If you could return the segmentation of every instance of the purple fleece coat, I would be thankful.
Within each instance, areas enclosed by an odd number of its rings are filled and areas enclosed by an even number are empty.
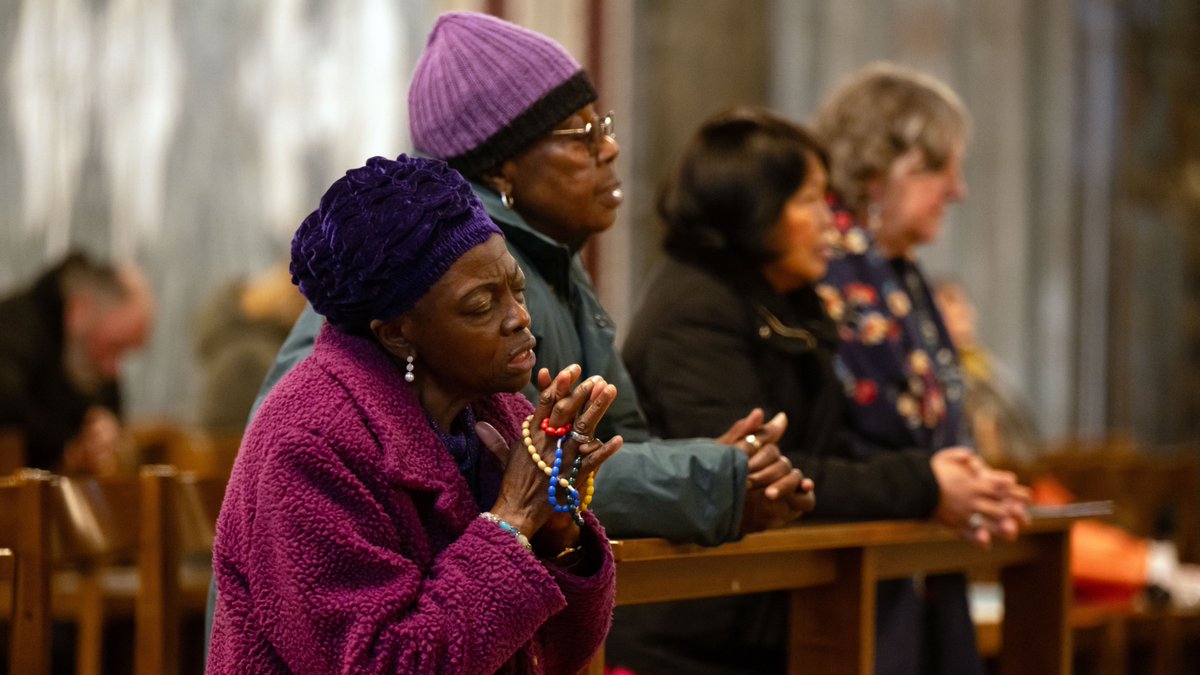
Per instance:
[[[219,590],[208,669],[209,673],[574,673],[583,667],[607,634],[614,601],[614,563],[602,529],[589,511],[581,540],[589,555],[580,568],[596,571],[583,578],[543,564],[500,527],[477,518],[479,511],[448,450],[442,445],[401,373],[374,342],[324,327],[313,352],[276,386],[248,429],[225,497],[214,548],[214,567]],[[520,422],[531,408],[520,394],[501,394],[475,403],[476,418],[490,422],[511,444],[520,435]]]

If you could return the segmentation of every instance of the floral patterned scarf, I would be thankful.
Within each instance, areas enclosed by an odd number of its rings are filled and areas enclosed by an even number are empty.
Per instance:
[[[928,449],[931,453],[948,446],[969,444],[962,403],[964,388],[957,355],[920,267],[910,259],[884,260],[868,231],[855,222],[846,209],[835,210],[836,243],[826,278],[816,288],[830,316],[837,322],[840,342],[835,368],[850,401],[850,425],[864,441],[855,451],[862,457],[876,451],[875,447]]]

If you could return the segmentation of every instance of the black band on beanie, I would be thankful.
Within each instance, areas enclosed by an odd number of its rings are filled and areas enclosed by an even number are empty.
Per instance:
[[[448,164],[468,178],[477,178],[485,171],[516,155],[531,143],[549,132],[577,110],[597,99],[597,94],[585,71],[581,70],[544,95],[507,125],[503,127],[476,148],[455,157],[446,159]]]

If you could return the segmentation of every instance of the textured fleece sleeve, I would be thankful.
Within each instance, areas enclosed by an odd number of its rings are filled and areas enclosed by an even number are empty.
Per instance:
[[[245,546],[239,557],[249,565],[245,591],[221,586],[222,603],[251,599],[247,607],[229,608],[262,632],[288,671],[299,673],[481,673],[497,671],[550,617],[567,606],[563,593],[547,569],[510,535],[491,523],[476,519],[424,569],[406,551],[423,544],[423,537],[405,531],[403,524],[419,522],[416,503],[404,497],[387,504],[379,496],[380,485],[353,473],[325,443],[297,434],[273,451],[255,486],[246,486],[246,499],[254,506],[235,510],[226,526],[242,537],[225,536],[229,546]],[[222,634],[220,609],[214,641],[214,659],[222,641],[236,647],[238,641]]]
[[[586,556],[579,568],[596,571],[580,577],[551,565],[546,565],[567,601],[567,607],[551,619],[543,628],[540,635],[544,647],[545,673],[576,673],[582,669],[603,643],[611,623],[615,597],[615,564],[606,536],[595,515],[585,512],[580,541]]]

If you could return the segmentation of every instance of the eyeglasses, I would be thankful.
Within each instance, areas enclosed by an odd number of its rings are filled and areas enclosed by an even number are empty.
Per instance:
[[[550,135],[559,136],[584,137],[594,153],[600,148],[602,141],[606,138],[615,140],[614,117],[613,112],[609,111],[602,119],[587,122],[583,128],[551,130]]]

